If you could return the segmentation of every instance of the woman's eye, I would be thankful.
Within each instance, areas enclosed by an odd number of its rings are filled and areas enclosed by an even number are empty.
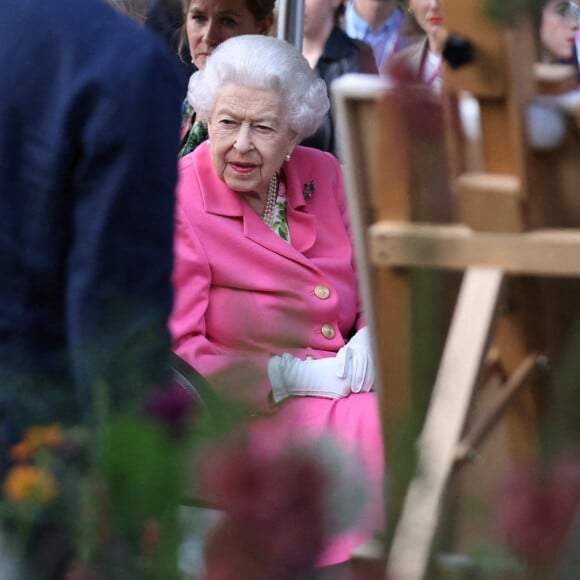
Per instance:
[[[200,14],[191,14],[191,20],[197,23],[197,24],[201,24],[205,22],[206,21],[206,17]]]
[[[231,18],[224,18],[222,21],[223,26],[227,28],[233,28],[237,26],[237,21]]]
[[[554,11],[559,15],[563,17],[567,17],[572,16],[573,12],[573,5],[569,2],[560,2],[555,6]]]
[[[235,122],[234,121],[230,119],[224,118],[225,119],[221,119],[217,122],[221,125],[227,127],[234,126],[235,124]]]
[[[257,125],[257,129],[263,132],[269,132],[273,130],[272,127],[265,125]]]

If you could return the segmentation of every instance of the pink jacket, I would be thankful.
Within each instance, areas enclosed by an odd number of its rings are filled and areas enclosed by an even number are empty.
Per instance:
[[[249,377],[237,370],[229,374],[224,388],[261,406],[265,405],[270,388],[267,376],[267,362],[271,353],[289,352],[298,357],[314,356],[320,358],[334,355],[353,331],[362,326],[360,303],[342,176],[339,164],[332,155],[310,148],[297,146],[290,161],[283,165],[287,180],[287,211],[291,242],[287,243],[266,226],[246,202],[216,176],[210,160],[209,144],[205,141],[194,152],[180,159],[177,198],[174,280],[175,300],[170,326],[175,351],[210,380],[241,363],[251,369]],[[310,181],[315,187],[309,201],[305,192]],[[213,384],[225,383],[216,379]]]

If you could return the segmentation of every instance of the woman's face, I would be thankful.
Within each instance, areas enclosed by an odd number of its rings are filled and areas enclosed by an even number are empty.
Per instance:
[[[267,190],[271,178],[283,164],[286,155],[292,152],[298,138],[288,125],[286,105],[277,91],[269,89],[260,89],[230,84],[222,89],[208,123],[212,163],[219,178],[235,191],[263,197]]]
[[[441,12],[441,4],[440,0],[410,0],[410,7],[413,11],[414,17],[421,28],[429,35],[436,35],[442,25]]]
[[[245,34],[267,34],[272,26],[273,18],[269,18],[264,21],[258,21],[249,10],[245,0],[191,0],[186,17],[186,32],[193,64],[199,69],[204,67],[207,58],[219,44],[228,38]]]
[[[341,3],[341,0],[305,0],[304,7],[304,34],[310,36],[314,35],[317,30],[326,30],[329,25],[333,25],[335,20],[335,13],[338,7]]]
[[[554,60],[559,59],[567,59],[571,57],[573,53],[575,41],[575,36],[579,26],[580,8],[575,2],[558,0],[551,0],[545,6],[542,13],[542,19],[540,31],[540,38],[544,52],[547,53],[547,57]]]

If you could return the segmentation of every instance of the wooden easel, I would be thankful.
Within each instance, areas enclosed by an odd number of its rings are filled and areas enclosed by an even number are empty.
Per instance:
[[[459,206],[458,223],[435,223],[431,210],[425,213],[426,191],[420,182],[422,154],[430,139],[411,137],[405,126],[401,94],[386,82],[359,78],[344,78],[333,86],[333,95],[345,146],[346,174],[365,303],[379,363],[380,398],[388,466],[396,454],[402,434],[397,429],[406,418],[418,417],[424,421],[418,441],[418,469],[410,481],[388,488],[389,519],[393,526],[385,541],[388,577],[397,580],[419,580],[426,576],[451,476],[500,421],[506,424],[511,457],[524,458],[537,454],[537,438],[545,399],[555,391],[544,363],[557,361],[570,327],[561,317],[551,320],[552,297],[573,316],[580,309],[557,285],[543,287],[545,278],[580,278],[580,232],[555,228],[580,226],[580,169],[574,120],[563,143],[551,151],[533,151],[526,136],[525,108],[540,92],[556,93],[569,87],[572,77],[566,70],[534,66],[535,54],[530,20],[522,16],[506,31],[486,19],[483,0],[443,0],[443,15],[447,30],[470,40],[475,50],[474,62],[457,70],[445,69],[443,102],[450,185]],[[463,272],[463,279],[450,323],[445,317],[432,327],[432,349],[442,351],[427,411],[423,412],[416,400],[416,382],[425,381],[432,370],[420,366],[413,307],[414,271]],[[463,139],[457,128],[456,94],[465,89],[479,100],[481,119],[481,157],[484,165],[474,172],[464,154]],[[504,378],[496,399],[475,417],[471,417],[474,393],[493,373]],[[546,184],[560,176],[548,193]],[[447,198],[441,198],[446,206],[453,203]]]

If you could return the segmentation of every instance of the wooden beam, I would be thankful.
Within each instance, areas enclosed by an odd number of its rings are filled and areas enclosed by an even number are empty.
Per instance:
[[[372,264],[396,267],[423,267],[461,270],[472,266],[500,268],[507,273],[523,275],[580,277],[580,232],[576,230],[538,230],[528,233],[519,234],[484,232],[476,232],[462,225],[441,225],[385,222],[378,222],[369,228],[369,245]]]
[[[434,535],[436,531],[443,497],[455,460],[456,446],[464,425],[488,346],[504,275],[498,270],[473,268],[466,271],[435,384],[429,409],[419,443],[419,465],[417,474],[411,483],[404,504],[404,508],[389,555],[387,576],[401,580],[423,580],[426,571]]]
[[[555,95],[560,94],[577,89],[578,83],[577,72],[573,66],[564,64],[540,63],[534,63],[534,79],[537,93],[541,95]]]
[[[521,390],[525,386],[529,384],[528,379],[537,370],[538,364],[538,355],[534,353],[527,356],[521,364],[502,387],[501,392],[494,402],[493,406],[487,410],[470,428],[468,432],[459,443],[456,450],[456,461],[460,462],[468,459],[475,449],[483,440],[486,436],[503,417],[506,410],[513,399]]]
[[[523,230],[523,218],[521,204],[523,196],[521,181],[518,177],[508,174],[470,173],[465,173],[456,178],[454,188],[459,198],[463,220],[470,227],[477,230],[503,232],[517,232]],[[504,159],[510,156],[503,155]]]
[[[507,75],[503,64],[507,58],[505,41],[502,33],[489,18],[483,17],[485,0],[474,0],[470,2],[463,0],[445,0],[442,6],[442,13],[445,26],[449,33],[458,34],[468,38],[474,46],[475,59],[473,63],[454,70],[444,65],[444,85],[453,92],[467,90],[477,97],[500,98],[505,96],[507,91]]]

